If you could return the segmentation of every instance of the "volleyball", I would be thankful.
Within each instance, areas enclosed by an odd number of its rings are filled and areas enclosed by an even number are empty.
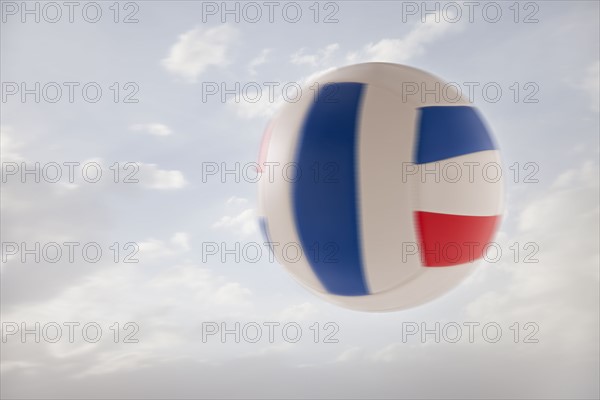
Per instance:
[[[259,181],[259,220],[265,238],[277,260],[302,285],[321,298],[347,308],[365,311],[393,311],[417,306],[440,296],[456,286],[473,271],[492,241],[502,215],[503,184],[499,152],[491,133],[481,114],[458,88],[426,72],[403,65],[384,63],[364,63],[340,68],[326,73],[304,86],[300,97],[284,104],[266,129],[260,151],[259,164],[262,175],[274,171]]]

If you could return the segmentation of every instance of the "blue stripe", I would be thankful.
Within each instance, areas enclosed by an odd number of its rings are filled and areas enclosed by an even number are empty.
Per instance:
[[[265,217],[259,217],[259,223],[260,229],[262,233],[266,243],[268,244],[271,255],[274,256],[274,251],[268,228],[267,218]]]
[[[432,106],[421,108],[418,124],[418,141],[416,155],[416,163],[419,164],[438,161],[475,152],[495,149],[494,144],[479,114],[475,108],[467,106]]]
[[[315,101],[308,113],[302,129],[296,159],[301,175],[294,184],[292,197],[295,220],[302,246],[314,272],[328,292],[339,295],[353,296],[369,294],[363,274],[362,257],[359,240],[358,193],[356,162],[358,134],[357,130],[359,107],[364,86],[359,83],[336,83],[324,85],[319,92]]]

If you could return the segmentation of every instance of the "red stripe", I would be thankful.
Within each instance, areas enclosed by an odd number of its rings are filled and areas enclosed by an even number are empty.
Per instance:
[[[420,251],[423,265],[427,267],[438,267],[458,265],[471,262],[482,257],[485,247],[493,238],[500,216],[470,216],[434,213],[430,212],[416,211],[415,218],[418,230],[417,234],[420,241]]]
[[[261,173],[263,172],[263,165],[267,158],[268,148],[271,136],[273,124],[273,119],[268,124],[263,136],[260,147],[258,163],[258,172]]]

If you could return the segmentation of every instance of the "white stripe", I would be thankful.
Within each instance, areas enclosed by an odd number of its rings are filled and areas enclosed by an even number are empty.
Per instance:
[[[503,207],[503,183],[499,152],[495,150],[488,150],[455,157],[440,161],[416,165],[417,192],[416,210],[448,214],[479,216],[501,215]]]
[[[410,257],[404,261],[400,253],[404,243],[416,243],[413,213],[414,208],[413,199],[414,185],[411,179],[403,183],[400,179],[403,165],[412,161],[414,148],[414,129],[417,117],[417,110],[402,103],[401,99],[390,91],[374,86],[366,85],[360,113],[359,128],[358,163],[359,211],[363,268],[370,294],[387,290],[411,278],[419,269],[421,265],[419,257]]]

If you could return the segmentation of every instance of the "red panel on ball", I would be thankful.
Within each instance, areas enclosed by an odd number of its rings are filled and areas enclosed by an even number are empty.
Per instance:
[[[419,211],[415,211],[415,217],[420,247],[419,248],[423,265],[427,267],[440,267],[458,265],[471,262],[482,257],[486,245],[491,242],[497,225],[501,216],[473,216],[446,214]]]

